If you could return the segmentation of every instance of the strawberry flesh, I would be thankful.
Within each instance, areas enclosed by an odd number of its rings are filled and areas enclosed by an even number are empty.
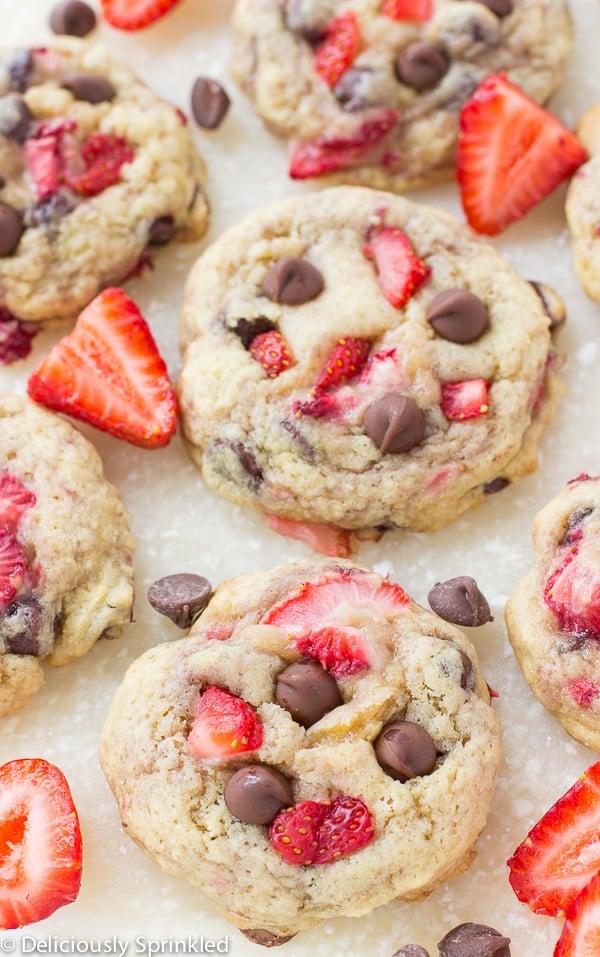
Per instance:
[[[360,337],[342,337],[336,343],[329,354],[315,384],[314,390],[317,395],[321,392],[329,390],[342,384],[359,374],[366,362],[370,351],[370,342]]]
[[[328,86],[334,88],[344,73],[352,63],[359,52],[361,39],[358,20],[355,13],[349,11],[336,17],[329,23],[324,36],[314,53],[313,63],[316,71]]]
[[[553,952],[553,957],[594,957],[600,953],[600,873],[595,875],[568,907],[565,913],[565,923],[559,940]]]
[[[385,0],[381,12],[386,16],[394,20],[406,20],[418,22],[427,22],[433,15],[433,0]]]
[[[146,27],[162,17],[177,4],[178,0],[101,0],[101,7],[104,18],[113,27],[127,31],[135,31]]]
[[[68,167],[64,174],[65,181],[71,190],[86,196],[93,196],[98,194],[116,183],[120,178],[122,166],[133,161],[135,154],[133,148],[121,137],[109,134],[95,133],[81,146],[80,157],[84,168],[80,171],[71,171]]]
[[[347,137],[320,137],[313,140],[295,143],[290,154],[289,169],[290,178],[298,180],[320,176],[327,173],[361,164],[368,158],[370,153],[382,142],[395,126],[400,115],[399,111],[391,109],[384,109],[363,122],[355,134]]]
[[[429,266],[417,257],[407,236],[397,227],[384,227],[371,235],[363,249],[365,257],[374,259],[376,265],[380,287],[387,300],[396,308],[401,308],[429,276],[431,271]]]
[[[441,408],[445,416],[451,420],[467,420],[487,413],[489,409],[488,384],[485,379],[477,379],[443,384],[441,388]]]
[[[264,729],[254,709],[245,701],[232,693],[214,685],[206,687],[197,699],[193,724],[188,737],[188,744],[195,757],[205,760],[230,758],[242,753],[257,750],[262,745]]]
[[[36,504],[36,494],[23,484],[19,478],[10,472],[3,470],[0,474],[0,527],[16,530],[23,514]]]
[[[560,549],[558,564],[549,575],[544,590],[544,599],[547,605],[558,617],[561,631],[570,635],[588,638],[600,638],[600,535],[585,532],[589,521],[589,517],[583,524],[568,530],[565,540],[566,549]]]
[[[28,559],[25,550],[12,531],[5,527],[0,527],[0,607],[11,602],[23,585],[28,567]]]
[[[371,815],[367,806],[360,798],[343,795],[338,795],[330,801],[319,802],[308,800],[280,812],[270,826],[269,836],[272,847],[287,863],[297,866],[328,864],[358,851],[372,842],[375,835]]]
[[[0,897],[0,929],[13,929],[46,919],[60,907],[75,901],[80,889],[82,860],[82,841],[78,817],[66,779],[58,768],[41,758],[14,760],[0,767],[0,883],[2,890]]]
[[[52,409],[73,416],[128,442],[146,448],[158,448],[167,444],[175,432],[177,424],[177,402],[166,367],[147,324],[135,303],[120,288],[109,288],[100,293],[81,313],[72,332],[57,343],[28,379],[27,390],[30,397]]]
[[[597,761],[577,781],[542,817],[515,851],[507,863],[510,869],[509,881],[518,899],[529,906],[535,913],[555,916],[564,912],[600,869],[600,765]]]
[[[479,233],[494,235],[521,218],[576,170],[587,158],[586,151],[572,132],[554,116],[530,98],[501,72],[487,76],[461,110],[457,157],[457,175],[464,212],[471,227]]]
[[[250,345],[249,350],[253,358],[263,366],[269,378],[276,378],[286,369],[291,367],[294,363],[292,354],[282,334],[277,330],[269,330],[254,337]]]
[[[299,521],[270,514],[267,517],[267,524],[271,529],[279,534],[304,542],[315,551],[331,557],[349,558],[351,554],[350,534],[347,530],[323,523]]]

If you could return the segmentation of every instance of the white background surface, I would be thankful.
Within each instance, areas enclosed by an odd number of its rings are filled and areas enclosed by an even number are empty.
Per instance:
[[[479,841],[477,858],[468,873],[440,888],[421,904],[393,903],[362,919],[339,920],[295,938],[279,952],[296,957],[347,955],[389,957],[405,943],[419,943],[435,955],[437,941],[458,922],[477,921],[490,924],[512,939],[512,957],[551,957],[561,921],[533,915],[513,897],[504,863],[535,821],[598,755],[572,741],[534,699],[513,658],[503,623],[503,603],[531,562],[530,527],[533,516],[564,482],[580,472],[600,473],[598,446],[600,307],[586,299],[575,280],[563,210],[564,187],[494,242],[526,277],[553,284],[568,304],[568,322],[559,343],[569,356],[565,371],[569,391],[541,446],[539,471],[440,532],[427,534],[395,533],[362,548],[356,559],[392,576],[423,605],[432,583],[459,574],[473,574],[491,605],[495,621],[469,633],[478,650],[486,679],[501,694],[495,705],[505,730],[505,759],[487,827]],[[161,575],[186,570],[204,574],[215,585],[229,577],[308,555],[307,547],[269,532],[260,516],[230,506],[206,491],[177,437],[165,451],[141,451],[90,429],[84,429],[102,454],[108,476],[118,486],[129,509],[138,546],[135,561],[137,589],[136,622],[119,642],[99,642],[86,657],[60,670],[47,669],[46,686],[21,714],[1,720],[0,761],[40,755],[59,765],[69,779],[80,815],[84,839],[84,873],[79,899],[44,922],[0,936],[0,952],[15,947],[15,952],[86,952],[86,948],[121,953],[114,936],[133,954],[181,949],[189,937],[219,940],[236,957],[265,953],[227,925],[196,889],[165,875],[121,832],[116,807],[97,763],[97,740],[110,699],[128,663],[152,644],[180,637],[179,629],[152,611],[145,598],[148,585]],[[95,36],[130,63],[158,92],[188,112],[191,83],[200,74],[220,78],[232,96],[231,112],[218,132],[193,131],[209,166],[209,192],[214,218],[209,236],[194,247],[172,247],[157,254],[155,272],[126,286],[147,317],[174,378],[178,371],[177,322],[182,283],[195,256],[225,228],[265,202],[310,188],[287,182],[285,146],[265,131],[227,75],[229,38],[226,26],[233,0],[183,0],[169,16],[145,31],[127,36],[101,24]],[[595,0],[573,0],[575,47],[566,84],[550,106],[568,124],[573,126],[583,111],[600,100],[600,4]],[[52,0],[0,0],[3,44],[34,45],[51,39],[47,22]],[[59,333],[38,337],[32,358],[0,373],[1,389],[23,393],[27,376]],[[454,183],[411,195],[462,216]]]

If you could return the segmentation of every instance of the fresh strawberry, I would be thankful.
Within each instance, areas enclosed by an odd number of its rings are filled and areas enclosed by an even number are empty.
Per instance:
[[[178,0],[100,0],[102,12],[106,21],[115,28],[128,31],[134,31],[144,28],[162,17],[177,4]]]
[[[283,336],[278,330],[272,329],[256,336],[250,344],[249,351],[253,358],[263,366],[269,378],[275,378],[294,364],[293,356]]]
[[[321,41],[315,50],[313,61],[315,70],[328,86],[333,88],[339,81],[341,77],[353,62],[359,51],[361,40],[359,23],[355,13],[349,11],[335,17],[329,24]]]
[[[0,527],[0,606],[11,602],[23,584],[28,565],[28,560],[24,549],[11,530],[5,527]]]
[[[275,515],[267,514],[267,524],[271,529],[279,534],[302,541],[315,551],[331,557],[349,558],[351,554],[350,533],[346,530],[335,526],[322,523],[299,521]]]
[[[67,167],[64,172],[64,180],[67,186],[75,192],[88,196],[96,195],[117,182],[121,173],[122,166],[133,161],[135,154],[133,149],[122,137],[110,134],[94,133],[81,147],[80,156],[84,169],[80,170],[77,164],[75,169]]]
[[[3,470],[0,474],[0,527],[16,530],[22,515],[36,503],[36,495],[24,485],[18,477],[9,471]]]
[[[254,709],[245,701],[232,693],[214,685],[208,685],[197,698],[193,725],[187,740],[191,751],[199,759],[226,759],[242,753],[258,749],[262,745],[264,729]]]
[[[385,0],[382,7],[381,12],[386,16],[394,20],[406,20],[418,22],[425,22],[432,18],[433,14],[433,0]]]
[[[345,385],[326,391],[314,389],[308,399],[293,401],[292,409],[296,417],[309,416],[315,418],[324,418],[330,421],[341,421],[362,402],[366,402],[369,395],[376,397],[383,391],[389,391],[406,387],[408,381],[398,364],[397,350],[393,348],[380,350],[370,354],[357,379],[351,386]]]
[[[452,420],[464,420],[480,416],[487,413],[489,409],[488,390],[488,382],[481,378],[479,379],[462,381],[443,384],[441,390],[441,408],[445,416]]]
[[[54,410],[68,414],[129,442],[147,448],[157,448],[167,444],[175,432],[177,424],[177,403],[164,360],[160,355],[150,329],[135,303],[120,288],[109,288],[100,293],[81,313],[72,332],[57,343],[29,378],[27,390],[30,397]]]
[[[375,836],[371,815],[368,808],[360,798],[343,795],[338,795],[330,801],[319,802],[310,800],[302,802],[293,807],[281,810],[270,826],[269,836],[272,847],[287,863],[298,866],[327,864],[354,853],[371,843]]]
[[[600,843],[597,836],[600,831],[600,761],[590,767],[576,782],[542,817],[515,851],[507,863],[510,869],[509,881],[518,899],[526,904],[536,913],[554,916],[561,914],[600,870]]]
[[[330,172],[358,165],[368,159],[369,153],[380,144],[395,126],[400,115],[399,110],[383,109],[361,124],[356,133],[347,137],[321,137],[308,141],[301,141],[294,144],[291,151],[289,161],[289,174],[292,179],[298,180],[320,176]]]
[[[314,389],[315,394],[334,388],[355,377],[361,371],[367,360],[370,349],[370,341],[357,337],[342,337],[336,343],[329,354],[320,373],[317,378]]]
[[[410,601],[400,585],[386,581],[376,574],[359,569],[339,567],[328,572],[318,581],[305,583],[295,592],[269,610],[260,623],[278,626],[287,633],[303,656],[317,660],[336,677],[345,677],[367,668],[372,660],[367,639],[360,629],[362,624],[368,621],[381,621],[397,615]]]
[[[46,919],[60,907],[75,901],[80,889],[82,861],[82,841],[77,813],[67,781],[60,769],[40,758],[12,760],[0,768],[0,929],[12,929]]]
[[[414,293],[429,276],[431,271],[429,265],[417,257],[407,236],[397,227],[383,227],[372,234],[363,248],[364,255],[375,260],[380,286],[385,297],[396,309],[404,306]]]
[[[461,110],[457,157],[457,175],[464,212],[471,227],[479,233],[494,235],[521,218],[577,169],[587,158],[586,151],[571,131],[554,116],[531,99],[502,73],[488,75]]]
[[[572,531],[572,543],[564,552],[557,566],[549,575],[544,590],[544,599],[549,608],[558,616],[561,631],[577,636],[600,638],[600,574],[599,570],[600,544],[594,536],[586,537],[580,526]]]
[[[568,907],[565,914],[565,922],[560,939],[557,943],[553,953],[553,957],[596,957],[600,952],[600,873],[595,875]]]

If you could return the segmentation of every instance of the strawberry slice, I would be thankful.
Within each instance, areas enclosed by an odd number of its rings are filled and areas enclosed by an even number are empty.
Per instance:
[[[175,432],[177,424],[177,403],[164,360],[160,355],[150,329],[135,303],[120,288],[109,288],[100,293],[81,313],[72,332],[57,343],[28,379],[27,390],[30,397],[56,411],[71,415],[130,443],[147,448],[157,448],[167,444]]]
[[[443,384],[441,388],[441,409],[447,418],[453,420],[464,420],[480,416],[487,413],[489,409],[488,388],[489,384],[485,379],[478,379]]]
[[[556,568],[549,574],[544,590],[544,599],[549,608],[558,616],[561,631],[578,636],[600,639],[600,542],[597,535],[585,535],[585,530],[582,535],[572,534],[574,541],[562,556]]]
[[[365,622],[386,620],[397,615],[409,602],[409,598],[400,586],[382,579],[379,575],[359,569],[339,567],[331,570],[316,582],[306,582],[295,592],[269,610],[260,622],[276,626],[286,631],[302,655],[316,660],[336,677],[346,677],[369,667],[371,658],[368,640],[360,629]]]
[[[0,606],[11,602],[24,583],[26,573],[28,566],[28,559],[25,550],[9,528],[0,526]]]
[[[104,18],[112,26],[118,29],[128,31],[135,31],[146,27],[162,17],[177,4],[178,0],[101,0],[101,7]]]
[[[433,14],[433,0],[385,0],[381,12],[386,16],[394,20],[406,20],[418,22],[425,22],[432,18]]]
[[[0,767],[0,887],[0,929],[12,929],[46,919],[60,907],[75,901],[80,888],[82,861],[82,841],[77,813],[67,781],[60,769],[40,758],[14,760]]]
[[[592,957],[600,953],[600,874],[596,874],[569,906],[565,914],[565,922],[561,936],[553,952],[553,957]]]
[[[24,485],[19,478],[12,473],[4,470],[0,472],[0,526],[16,530],[22,515],[36,503],[36,495]]]
[[[404,306],[414,293],[429,276],[431,271],[429,265],[417,257],[407,236],[397,227],[384,227],[372,234],[363,249],[363,253],[366,257],[374,259],[376,265],[380,287],[387,300],[396,308]]]
[[[303,542],[315,551],[331,557],[349,558],[351,554],[350,534],[347,530],[323,523],[299,521],[271,514],[267,514],[267,526],[277,533]]]
[[[375,836],[371,815],[367,806],[360,798],[343,795],[338,795],[330,801],[319,802],[308,800],[280,811],[269,828],[269,836],[272,847],[287,863],[297,866],[327,864],[354,853],[371,843]]]
[[[509,881],[518,899],[529,906],[536,913],[556,916],[565,911],[583,889],[600,872],[600,843],[597,838],[600,831],[600,761],[590,767],[576,782],[542,817],[515,851],[507,863],[510,869]]]
[[[247,702],[235,695],[217,686],[209,684],[197,698],[193,725],[187,740],[191,751],[195,757],[202,759],[224,759],[260,748],[263,740],[264,729],[254,709]]]
[[[370,341],[358,337],[342,337],[336,343],[329,354],[319,375],[313,391],[318,394],[336,387],[353,378],[360,372],[367,360],[370,349]]]
[[[282,334],[277,330],[273,329],[255,336],[250,345],[249,350],[253,358],[263,366],[269,378],[276,378],[286,369],[294,365],[294,360],[291,352]]]
[[[117,182],[120,178],[122,166],[133,161],[135,154],[134,150],[122,137],[110,134],[94,133],[81,147],[80,160],[84,167],[81,171],[77,162],[75,170],[67,166],[63,174],[66,185],[75,192],[88,196],[97,195]]]
[[[359,23],[355,13],[349,11],[334,18],[329,24],[321,41],[314,52],[313,63],[315,70],[328,86],[332,88],[338,83],[341,77],[353,62],[359,51],[361,40]]]
[[[494,235],[521,218],[533,207],[547,196],[587,159],[586,151],[571,131],[554,116],[536,103],[501,72],[487,76],[461,110],[457,157],[457,175],[464,212],[471,227],[479,233]]]
[[[346,137],[318,137],[313,140],[295,143],[291,151],[289,161],[289,176],[293,179],[298,180],[320,176],[330,172],[358,165],[368,159],[369,153],[375,149],[393,129],[399,119],[400,111],[391,109],[383,109],[362,123],[354,135]]]

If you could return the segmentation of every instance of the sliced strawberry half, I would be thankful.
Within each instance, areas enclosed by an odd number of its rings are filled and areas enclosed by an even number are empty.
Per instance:
[[[466,420],[486,414],[489,410],[488,383],[485,379],[480,378],[473,380],[468,380],[443,384],[441,390],[441,408],[445,416],[451,420]]]
[[[264,729],[253,707],[241,698],[215,685],[208,685],[197,698],[193,724],[187,740],[191,751],[199,759],[227,759],[246,752],[257,750],[262,745]]]
[[[544,599],[547,605],[558,616],[561,631],[572,635],[593,638],[600,638],[600,541],[597,535],[586,535],[584,526],[583,534],[579,535],[581,528],[574,530],[571,540],[575,539],[574,543],[569,546],[559,560],[557,567],[549,574],[544,590]]]
[[[359,51],[361,40],[360,29],[358,19],[354,12],[350,11],[335,17],[329,24],[322,40],[315,50],[313,60],[315,70],[328,86],[333,87],[338,83],[344,73],[353,62]]]
[[[565,914],[565,922],[561,936],[553,952],[553,957],[596,957],[600,952],[600,874],[596,874],[569,906]]]
[[[457,175],[464,212],[471,227],[479,233],[494,235],[521,218],[577,169],[587,158],[586,151],[574,134],[554,116],[531,99],[501,72],[487,76],[461,110],[456,166]]]
[[[269,828],[269,836],[272,847],[287,863],[298,866],[328,864],[361,850],[373,841],[375,833],[370,811],[362,799],[345,795],[338,795],[330,801],[305,801],[283,810],[276,817]]]
[[[378,147],[395,126],[401,113],[392,109],[384,109],[364,121],[353,135],[346,137],[320,137],[313,140],[295,143],[292,148],[289,161],[289,176],[297,180],[316,177],[341,169],[352,167],[366,161],[373,150]]]
[[[135,303],[120,288],[109,288],[100,293],[81,313],[72,332],[58,342],[29,378],[27,388],[30,397],[52,409],[73,416],[128,442],[147,448],[157,448],[167,444],[175,432],[177,424],[177,402],[166,367],[147,324]]]
[[[26,573],[28,566],[28,559],[25,550],[13,532],[8,527],[0,527],[0,606],[11,602],[24,583]]]
[[[406,20],[418,22],[425,22],[432,18],[433,14],[433,0],[386,0],[383,4],[381,12],[386,16],[394,20]]]
[[[386,581],[376,574],[358,569],[338,567],[316,582],[306,582],[295,592],[267,612],[260,623],[275,625],[288,634],[302,655],[317,660],[337,678],[346,677],[370,667],[371,655],[368,640],[360,629],[368,621],[384,621],[397,615],[409,602],[409,598],[399,585]]]
[[[118,29],[128,31],[135,31],[150,25],[162,17],[177,4],[180,0],[101,0],[101,7],[105,20],[112,26]]]
[[[364,255],[375,260],[380,286],[385,297],[396,308],[402,307],[429,276],[431,271],[429,265],[418,258],[408,237],[397,227],[384,227],[372,234],[363,249]]]
[[[370,341],[359,337],[346,336],[339,339],[333,347],[326,360],[317,378],[314,389],[317,394],[334,388],[344,383],[358,375],[367,361],[371,345]]]
[[[556,916],[565,911],[583,889],[600,871],[600,761],[589,768],[577,781],[542,817],[515,851],[507,863],[510,869],[509,881],[518,899],[529,906],[536,913]]]
[[[277,330],[273,329],[255,336],[250,345],[249,350],[253,358],[263,366],[269,378],[275,378],[288,368],[294,365],[294,358],[282,334]]]
[[[0,474],[0,526],[16,530],[23,514],[36,504],[36,494],[26,487],[18,477],[9,471],[3,470]]]
[[[82,862],[82,842],[78,816],[68,784],[60,769],[40,758],[14,760],[0,767],[0,923],[1,929],[13,929],[45,919],[60,907],[75,901],[80,889]]]

